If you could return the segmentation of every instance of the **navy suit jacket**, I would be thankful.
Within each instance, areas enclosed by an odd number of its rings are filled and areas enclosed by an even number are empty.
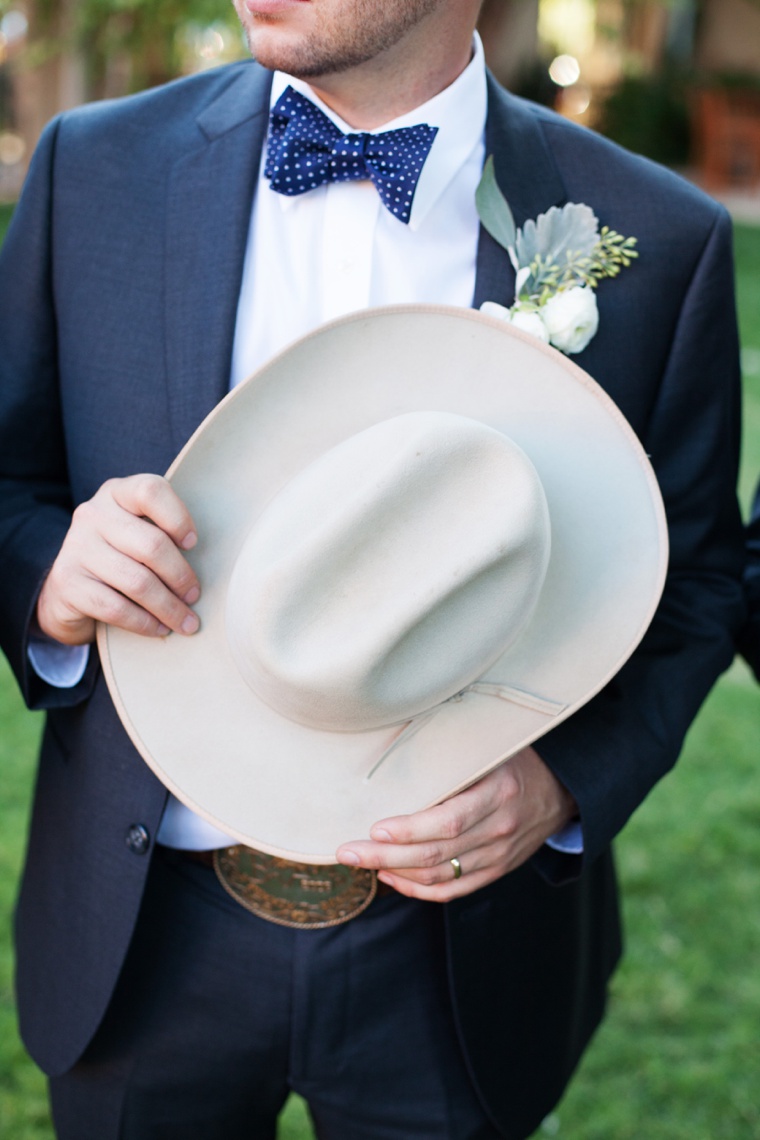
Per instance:
[[[78,109],[53,122],[42,138],[0,259],[0,640],[29,704],[48,711],[17,923],[17,985],[22,1033],[32,1055],[51,1074],[63,1072],[80,1056],[101,1020],[130,941],[151,853],[131,850],[124,837],[135,822],[155,838],[167,794],[131,746],[115,714],[94,654],[86,677],[73,691],[52,690],[30,672],[25,648],[38,590],[69,525],[71,510],[110,477],[166,469],[186,439],[226,391],[246,236],[267,120],[269,75],[252,62],[194,77],[123,101]],[[445,909],[452,996],[460,1035],[478,1088],[505,1136],[525,1136],[554,1104],[603,1011],[606,983],[619,954],[619,926],[609,843],[654,783],[675,761],[686,729],[715,678],[731,662],[734,633],[742,618],[742,542],[734,491],[738,446],[739,389],[729,224],[723,210],[671,174],[550,113],[508,95],[490,82],[487,146],[518,223],[564,201],[587,202],[604,223],[639,240],[640,261],[599,290],[601,330],[578,360],[610,393],[643,441],[660,481],[670,528],[671,562],[665,593],[652,627],[632,659],[600,696],[538,743],[538,750],[581,805],[585,843],[583,858],[544,851],[520,870]],[[503,250],[481,233],[475,300],[512,301],[514,277]]]

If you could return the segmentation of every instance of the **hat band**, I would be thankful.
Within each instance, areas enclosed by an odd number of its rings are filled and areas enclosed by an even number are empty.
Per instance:
[[[497,683],[478,681],[467,686],[459,692],[433,708],[409,720],[371,768],[364,780],[370,780],[389,756],[428,725],[445,706],[462,701],[472,694],[477,694],[494,697],[550,717],[556,717],[566,710],[567,704],[554,701],[513,686]]]

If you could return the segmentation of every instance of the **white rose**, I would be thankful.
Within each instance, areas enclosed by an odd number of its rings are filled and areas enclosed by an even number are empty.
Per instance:
[[[486,301],[481,304],[480,308],[480,312],[491,317],[508,321],[510,320],[510,312],[508,308],[498,303],[490,301]]]
[[[542,316],[549,334],[550,343],[563,352],[570,354],[580,353],[588,344],[597,332],[599,321],[599,316],[595,291],[587,286],[576,286],[559,293],[548,300],[542,308]]]
[[[506,321],[515,327],[535,337],[545,343],[549,343],[549,334],[540,314],[536,311],[526,311],[518,309],[509,309],[495,302],[485,302],[480,306],[480,311],[489,316]]]
[[[517,309],[510,311],[510,322],[514,327],[535,337],[544,343],[549,343],[550,338],[548,329],[539,311],[526,311]]]

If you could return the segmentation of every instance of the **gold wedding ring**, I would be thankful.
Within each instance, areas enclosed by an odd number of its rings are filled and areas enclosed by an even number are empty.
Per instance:
[[[462,871],[460,860],[456,857],[450,859],[450,862],[453,868],[454,872],[454,879],[456,880],[461,877]]]

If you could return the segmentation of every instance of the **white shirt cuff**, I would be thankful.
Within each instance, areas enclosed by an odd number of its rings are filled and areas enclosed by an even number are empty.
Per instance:
[[[73,688],[82,680],[88,663],[90,649],[89,645],[75,646],[64,645],[41,635],[31,635],[28,647],[28,657],[33,669],[41,679],[56,688]]]
[[[234,845],[237,841],[180,803],[174,796],[170,794],[157,834],[157,842],[164,846],[186,850],[209,850]]]
[[[584,849],[582,825],[580,821],[572,821],[546,840],[546,844],[553,849],[565,854],[580,855]]]

